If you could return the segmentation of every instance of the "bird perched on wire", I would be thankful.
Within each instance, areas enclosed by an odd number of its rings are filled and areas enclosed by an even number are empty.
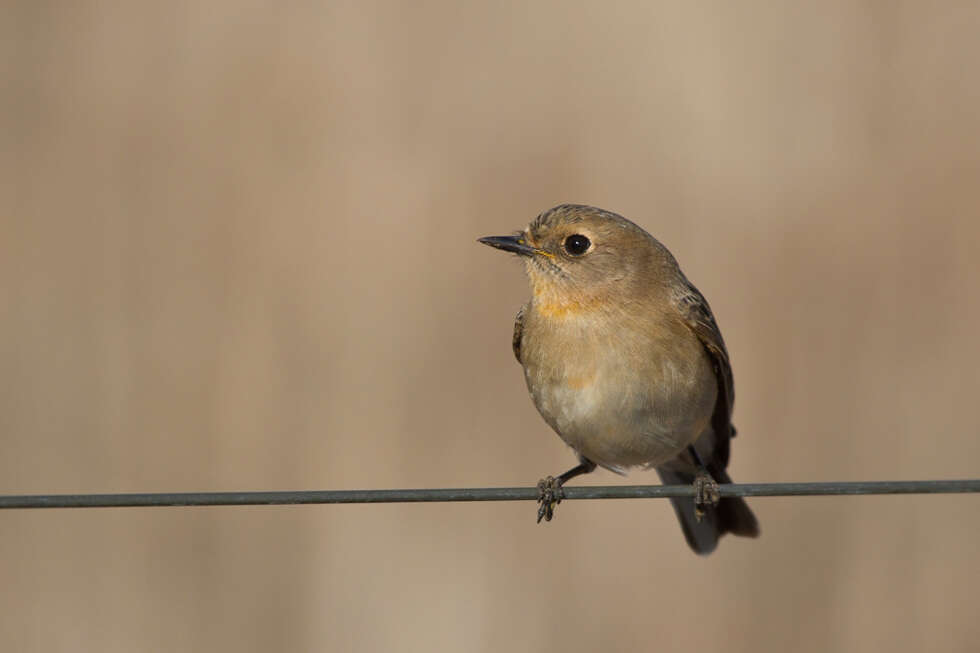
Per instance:
[[[546,211],[514,236],[484,237],[478,242],[522,256],[533,296],[518,312],[513,332],[513,351],[523,369],[532,400],[543,418],[578,455],[579,465],[557,476],[540,480],[538,519],[550,520],[562,496],[562,485],[572,478],[593,471],[598,465],[619,473],[635,467],[655,468],[664,484],[694,484],[696,496],[671,499],[689,546],[700,555],[712,552],[723,533],[754,537],[759,533],[758,523],[743,498],[719,498],[717,482],[731,483],[726,471],[734,429],[730,421],[734,398],[732,371],[726,347],[707,301],[683,274],[669,250],[636,224],[617,214],[590,206],[565,204]]]

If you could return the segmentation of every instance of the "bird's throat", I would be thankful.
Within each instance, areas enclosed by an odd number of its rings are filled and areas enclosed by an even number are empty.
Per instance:
[[[574,284],[568,283],[541,269],[536,266],[528,266],[529,277],[532,293],[532,305],[540,316],[547,319],[565,319],[581,317],[599,310],[603,305],[598,294],[588,292]]]
[[[571,301],[551,298],[542,300],[536,297],[534,304],[535,310],[543,317],[550,319],[565,319],[583,316],[594,312],[598,307],[598,303],[594,301],[588,302]]]

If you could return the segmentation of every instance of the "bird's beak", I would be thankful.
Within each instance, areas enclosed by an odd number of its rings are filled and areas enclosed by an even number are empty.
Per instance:
[[[524,236],[494,236],[479,238],[478,242],[495,248],[525,256],[530,256],[541,251],[527,244]]]

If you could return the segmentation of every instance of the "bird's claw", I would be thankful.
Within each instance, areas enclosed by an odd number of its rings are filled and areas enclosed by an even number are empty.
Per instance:
[[[697,521],[701,521],[707,508],[711,508],[718,504],[720,497],[719,487],[716,481],[705,471],[701,471],[696,476],[693,484],[695,493],[694,500],[694,510]]]
[[[564,497],[561,483],[559,479],[551,476],[547,476],[539,481],[537,485],[538,493],[538,505],[537,521],[539,524],[542,518],[546,521],[551,521],[554,515],[554,510]]]

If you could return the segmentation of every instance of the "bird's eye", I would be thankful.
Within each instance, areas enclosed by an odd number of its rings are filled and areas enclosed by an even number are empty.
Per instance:
[[[586,236],[579,234],[574,234],[566,238],[564,242],[564,248],[571,256],[581,256],[588,250],[591,244],[590,240]]]

